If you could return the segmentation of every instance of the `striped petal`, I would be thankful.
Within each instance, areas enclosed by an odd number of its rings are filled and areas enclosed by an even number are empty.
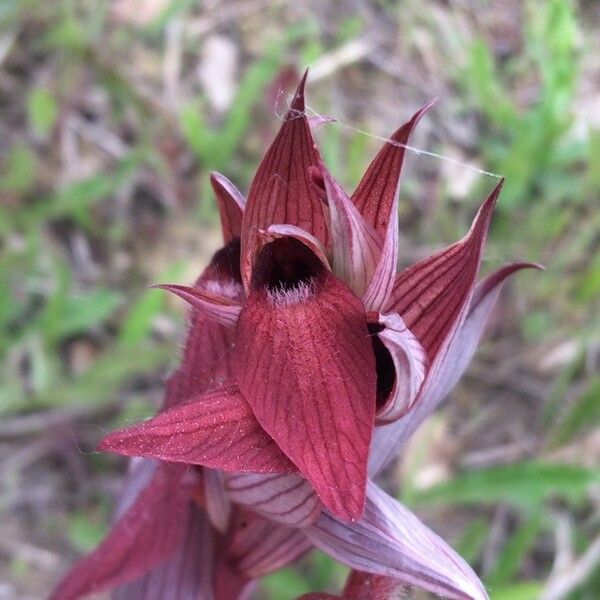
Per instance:
[[[392,295],[386,312],[394,312],[400,315],[410,330],[416,335],[432,363],[438,353],[447,343],[464,319],[468,308],[480,263],[481,257],[493,210],[502,186],[502,181],[488,197],[479,210],[471,228],[464,238],[442,251],[409,267],[397,276]]]
[[[240,526],[234,528],[230,541],[227,556],[228,561],[234,565],[235,570],[248,578],[258,578],[277,570],[296,560],[310,550],[312,544],[300,529],[289,528],[249,514],[240,516]]]
[[[244,506],[261,515],[275,522],[294,527],[304,527],[312,523],[322,511],[322,505],[312,486],[303,478],[295,474],[268,475],[248,474],[232,474],[227,477],[226,484],[226,490],[231,501]]]
[[[353,523],[342,523],[325,510],[314,525],[304,530],[306,534],[316,546],[350,568],[394,579],[455,600],[487,600],[488,596],[478,577],[464,560],[405,507],[370,482],[368,488],[368,497],[363,519]]]
[[[327,245],[327,231],[322,204],[310,181],[308,174],[309,167],[318,163],[318,154],[304,110],[304,88],[307,75],[305,73],[280,130],[273,143],[266,153],[257,171],[250,188],[243,219],[241,272],[245,288],[249,289],[253,264],[263,244],[260,239],[259,230],[267,230],[271,224],[287,224],[296,226],[316,237],[322,244]]]
[[[386,305],[392,291],[397,267],[398,249],[398,224],[397,220],[399,184],[405,151],[405,146],[413,129],[425,113],[433,106],[434,102],[430,102],[414,114],[411,119],[393,134],[391,141],[387,143],[373,160],[352,196],[352,200],[363,218],[382,239],[383,243],[377,264],[366,290],[362,296],[363,301],[367,310],[381,311]]]
[[[493,273],[477,284],[472,296],[464,323],[453,337],[445,353],[439,356],[431,370],[433,374],[427,377],[417,402],[407,414],[392,424],[376,428],[373,439],[368,472],[373,476],[383,469],[401,450],[413,433],[436,408],[456,384],[466,369],[474,354],[490,314],[501,290],[508,277],[522,269],[531,268],[541,269],[541,266],[530,263],[516,263],[508,265]]]
[[[244,399],[236,386],[228,385],[203,395],[187,403],[179,405],[160,413],[148,421],[110,434],[103,439],[99,446],[100,450],[113,452],[128,456],[143,456],[173,462],[201,465],[226,471],[268,473],[294,471],[294,466],[258,424],[248,404]]]
[[[195,311],[190,312],[187,338],[184,344],[181,365],[167,380],[165,396],[162,408],[169,408],[186,401],[214,387],[221,385],[232,377],[232,350],[235,339],[235,329],[226,327],[209,318],[203,312]],[[222,286],[226,289],[241,288],[241,282],[239,269],[240,239],[235,239],[214,254],[210,263],[196,283],[195,289],[214,289],[218,286]]]

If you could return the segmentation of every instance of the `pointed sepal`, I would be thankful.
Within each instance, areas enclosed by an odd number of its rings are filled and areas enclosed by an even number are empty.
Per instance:
[[[294,471],[294,466],[259,425],[251,409],[235,385],[226,385],[185,403],[164,411],[148,421],[108,434],[99,445],[99,450],[130,456],[142,456],[172,462],[200,465],[231,472],[280,473]]]

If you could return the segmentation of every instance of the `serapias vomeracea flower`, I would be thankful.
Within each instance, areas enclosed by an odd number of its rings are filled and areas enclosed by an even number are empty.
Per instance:
[[[195,565],[204,586],[202,593],[168,597],[236,599],[247,581],[291,561],[314,545],[384,588],[380,581],[418,586],[449,598],[482,600],[488,596],[476,575],[458,555],[402,505],[377,487],[372,481],[456,383],[470,361],[500,289],[509,275],[532,264],[510,264],[476,283],[484,243],[501,184],[486,198],[465,238],[397,274],[398,237],[397,212],[399,182],[408,135],[432,103],[421,109],[391,137],[374,159],[353,194],[349,197],[321,161],[304,108],[305,74],[279,132],[258,168],[246,199],[223,175],[211,175],[220,211],[225,244],[195,286],[163,285],[193,306],[192,325],[180,370],[170,377],[164,409],[150,421],[107,435],[99,448],[152,461],[154,475],[147,487],[140,487],[124,533],[119,520],[111,533],[127,564],[119,576],[107,576],[73,595],[122,583],[157,572],[174,562]],[[272,530],[267,550],[234,529],[238,512]],[[194,510],[203,516],[203,527],[212,533],[210,549],[185,551]],[[63,587],[89,580],[87,558],[66,577]],[[239,575],[239,590],[218,592],[224,568]],[[257,569],[243,567],[258,559],[249,552],[272,556]],[[175,567],[167,581],[183,581]],[[132,548],[142,546],[140,558],[131,559]]]

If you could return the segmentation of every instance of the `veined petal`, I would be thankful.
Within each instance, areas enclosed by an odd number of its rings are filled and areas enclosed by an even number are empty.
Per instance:
[[[201,465],[220,470],[238,472],[277,473],[294,471],[294,466],[259,425],[248,405],[235,385],[228,385],[203,395],[187,403],[179,405],[160,413],[146,422],[109,434],[100,442],[99,449],[129,456],[144,456],[172,462]]]
[[[184,467],[169,465],[157,466],[153,477],[111,529],[108,535],[96,550],[82,559],[70,570],[50,596],[50,600],[75,600],[84,595],[117,586],[137,578],[167,559],[176,549],[185,534],[189,520],[189,514],[187,508],[189,491],[182,483]]]
[[[332,239],[333,253],[333,270],[338,277],[347,283],[350,288],[360,297],[366,290],[371,280],[381,253],[382,239],[362,217],[346,193],[332,176],[322,162],[318,173],[322,178],[329,209],[329,232]],[[313,169],[313,180],[317,171]]]
[[[215,528],[223,534],[227,531],[229,524],[232,510],[231,501],[226,492],[225,487],[225,475],[222,471],[206,468],[202,472],[202,478],[204,486],[204,494],[207,513],[210,521]]]
[[[387,312],[397,312],[425,349],[432,364],[438,352],[461,324],[466,314],[479,267],[482,252],[494,207],[502,186],[502,181],[492,192],[480,208],[468,233],[463,239],[431,257],[421,261],[403,271],[397,276]]]
[[[312,483],[324,504],[341,518],[352,519],[360,517],[363,508],[366,477],[365,467],[373,424],[375,407],[375,366],[363,305],[342,282],[326,272],[292,290],[257,289],[251,293],[238,321],[235,366],[237,380],[244,395],[262,426]]]
[[[304,527],[312,523],[322,511],[322,505],[313,488],[307,480],[296,474],[261,475],[257,474],[232,474],[226,478],[226,491],[233,502],[242,505],[259,514],[275,522],[294,527]]]
[[[263,240],[267,242],[286,237],[294,238],[299,241],[312,251],[315,256],[319,259],[327,270],[331,270],[326,250],[322,243],[314,236],[300,228],[292,225],[280,224],[275,224],[270,226],[262,236]]]
[[[304,110],[304,89],[307,73],[305,73],[279,132],[260,164],[250,188],[243,219],[241,271],[245,289],[249,289],[253,263],[262,245],[259,235],[259,230],[267,230],[271,224],[281,223],[297,226],[314,236],[323,244],[327,245],[327,231],[322,204],[311,184],[308,174],[309,167],[318,163],[318,154]]]
[[[362,519],[353,523],[342,523],[325,510],[315,524],[304,530],[314,544],[340,562],[354,569],[396,579],[400,582],[419,587],[444,597],[459,600],[486,600],[488,596],[478,577],[464,560],[405,507],[381,490],[373,483],[369,482],[366,508]]]
[[[380,311],[385,307],[392,291],[397,267],[398,249],[398,230],[397,213],[400,177],[405,151],[405,146],[412,130],[425,113],[434,105],[434,100],[415,113],[411,119],[393,134],[391,141],[387,143],[373,160],[352,196],[352,200],[363,218],[383,240],[377,264],[370,279],[369,284],[362,296],[366,309]]]
[[[243,514],[240,518],[244,527],[234,527],[227,554],[227,558],[234,566],[235,570],[248,578],[258,578],[277,570],[296,560],[309,551],[312,545],[301,529],[296,529],[280,525],[250,514]]]
[[[365,220],[378,233],[383,237],[386,235],[391,219],[396,223],[396,213],[395,208],[398,194],[399,182],[405,151],[404,145],[408,142],[410,134],[422,116],[435,104],[436,100],[433,100],[416,112],[411,119],[397,130],[372,161],[352,196],[353,202]]]
[[[164,562],[150,571],[142,577],[115,590],[112,595],[112,600],[158,600],[167,597],[179,600],[214,600],[213,579],[215,534],[210,525],[206,513],[191,501],[188,507],[190,515],[185,534],[172,555]],[[156,515],[157,520],[165,517],[162,515]]]
[[[377,335],[387,349],[392,359],[395,369],[395,377],[394,384],[389,397],[384,406],[378,410],[376,422],[380,424],[396,420],[408,411],[415,401],[425,377],[428,359],[425,351],[417,339],[407,327],[401,317],[395,313],[387,315],[379,315],[378,322],[383,328]]]
[[[186,301],[194,308],[202,312],[215,321],[220,324],[227,327],[235,327],[238,318],[241,311],[241,304],[235,300],[224,296],[219,295],[198,287],[194,287],[172,284],[160,284],[151,287],[165,290],[171,292]]]
[[[459,380],[473,357],[489,316],[505,281],[511,274],[526,268],[542,268],[532,263],[515,263],[508,265],[489,275],[475,287],[464,323],[453,337],[445,353],[439,356],[431,370],[432,374],[428,374],[418,400],[407,414],[393,424],[375,428],[369,464],[369,472],[373,477],[397,455],[413,433],[449,393]]]
[[[241,237],[243,213],[246,201],[245,197],[241,193],[232,182],[223,175],[217,172],[211,172],[210,179],[215,195],[217,199],[220,216],[223,238],[225,244],[229,243],[232,239]]]

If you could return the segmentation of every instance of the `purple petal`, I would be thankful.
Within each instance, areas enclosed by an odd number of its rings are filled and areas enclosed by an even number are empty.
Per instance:
[[[194,308],[203,313],[220,324],[227,327],[235,327],[242,307],[239,302],[231,298],[219,295],[197,287],[192,287],[173,284],[160,284],[152,287],[159,289],[163,289],[169,291],[178,296],[187,302]],[[218,286],[222,289],[222,285]]]
[[[303,478],[295,474],[280,475],[230,474],[226,480],[226,490],[231,500],[235,503],[245,506],[251,510],[271,520],[288,526],[299,527],[307,526],[315,520],[322,510],[322,505],[312,486]]]
[[[394,387],[387,402],[377,414],[376,423],[381,424],[396,420],[408,411],[415,401],[425,377],[428,360],[426,353],[417,339],[406,326],[398,314],[379,315],[378,323],[385,328],[377,334],[390,353],[395,367],[395,380]]]
[[[116,590],[113,594],[113,600],[161,600],[168,598],[179,600],[213,600],[214,535],[206,514],[192,502],[189,503],[190,518],[184,536],[173,555],[166,561],[142,577]],[[156,517],[164,519],[164,514]]]
[[[488,276],[477,285],[473,293],[464,323],[453,337],[445,352],[437,358],[428,375],[417,402],[406,415],[394,423],[375,429],[371,450],[369,465],[369,471],[372,477],[388,464],[399,452],[414,432],[448,394],[462,376],[474,354],[485,327],[486,322],[506,279],[512,274],[522,269],[541,267],[530,263],[515,263],[506,266]]]
[[[234,566],[237,571],[249,578],[258,578],[279,569],[296,560],[310,550],[312,544],[300,529],[294,529],[276,524],[260,518],[244,519],[244,527],[237,528],[232,535],[228,551],[227,558]]]
[[[212,172],[210,176],[210,181],[217,199],[220,215],[223,237],[225,244],[229,243],[232,239],[241,237],[243,213],[246,201],[244,197],[231,181],[224,176],[216,172]]]
[[[419,587],[439,595],[456,600],[486,600],[488,596],[478,577],[464,560],[405,507],[369,481],[365,512],[362,519],[353,523],[342,523],[326,511],[305,532],[314,544],[337,560],[353,569],[396,579],[400,582]]]

